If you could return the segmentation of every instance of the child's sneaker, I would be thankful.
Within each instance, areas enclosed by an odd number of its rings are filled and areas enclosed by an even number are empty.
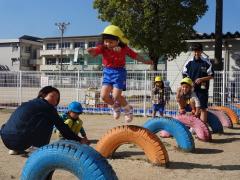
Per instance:
[[[133,107],[130,105],[129,105],[124,109],[125,111],[125,122],[129,123],[130,122],[133,120]]]
[[[11,155],[17,155],[25,153],[24,152],[24,151],[10,150],[9,150],[8,154]]]
[[[112,109],[113,111],[113,116],[115,120],[119,119],[120,118],[121,110],[120,104],[117,102],[115,102]]]
[[[26,150],[28,154],[31,154],[38,149],[40,148],[33,146],[32,146],[30,147]]]

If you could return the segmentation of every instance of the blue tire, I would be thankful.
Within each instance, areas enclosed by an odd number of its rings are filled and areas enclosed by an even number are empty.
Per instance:
[[[193,138],[189,130],[184,124],[173,118],[170,118],[163,117],[159,118],[153,118],[147,121],[143,126],[145,128],[149,129],[152,133],[156,133],[160,131],[160,130],[164,130],[171,134],[176,140],[178,147],[184,151],[189,152],[191,152],[195,150],[195,146]]]
[[[223,133],[223,126],[222,124],[216,115],[211,112],[208,111],[207,113],[208,113],[207,115],[208,119],[208,123],[210,127],[211,128],[213,133]]]
[[[117,177],[111,166],[108,164],[107,160],[91,147],[87,145],[77,143],[77,142],[66,140],[62,140],[42,147],[35,151],[28,159],[22,171],[21,180],[45,180],[52,176],[54,170],[61,169],[68,171],[74,174],[78,179],[89,180],[89,179],[93,180],[97,179],[102,180],[117,179]]]

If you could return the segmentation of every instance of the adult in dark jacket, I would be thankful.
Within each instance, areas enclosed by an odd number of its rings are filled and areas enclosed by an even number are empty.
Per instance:
[[[207,59],[202,57],[201,55],[203,51],[203,48],[201,43],[197,44],[193,47],[194,55],[194,57],[188,61],[186,63],[183,70],[183,77],[188,77],[193,81],[194,87],[194,91],[200,101],[200,107],[201,113],[200,118],[203,122],[207,122],[207,114],[208,100],[209,80],[214,78],[214,73],[211,62]]]
[[[61,120],[55,107],[57,106],[60,100],[60,92],[55,88],[51,86],[46,86],[39,91],[37,98],[24,103],[15,110],[12,114],[9,119],[1,128],[1,132],[0,132],[2,140],[6,147],[10,149],[9,154],[18,154],[22,152],[32,146],[36,147],[40,147],[49,143],[54,125],[60,131],[64,138],[77,141],[81,143],[85,143],[84,140],[72,132],[66,124]]]

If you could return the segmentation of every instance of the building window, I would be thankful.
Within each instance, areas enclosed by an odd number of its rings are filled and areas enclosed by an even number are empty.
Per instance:
[[[30,46],[26,46],[25,49],[25,53],[30,53],[31,51],[31,47]]]
[[[12,52],[18,51],[18,45],[13,45],[12,48]]]
[[[59,43],[59,48],[68,49],[70,48],[70,42],[63,42],[61,47],[61,43]]]
[[[52,50],[56,49],[56,44],[54,43],[48,43],[47,46],[47,50]]]
[[[98,57],[90,57],[88,63],[87,61],[88,65],[101,65],[102,63],[102,57],[100,56],[96,56]]]
[[[74,65],[84,65],[84,58],[80,57],[77,59],[77,62],[73,62]]]
[[[88,43],[88,47],[95,47],[96,46],[96,42],[95,41],[91,41]]]
[[[75,42],[74,44],[74,48],[85,48],[85,42]]]
[[[70,58],[63,58],[62,60],[62,64],[69,65],[70,63]],[[60,61],[61,63],[61,60]]]
[[[33,49],[32,56],[33,59],[37,59],[37,49]]]
[[[46,60],[46,65],[56,65],[56,58],[49,58],[47,59]]]

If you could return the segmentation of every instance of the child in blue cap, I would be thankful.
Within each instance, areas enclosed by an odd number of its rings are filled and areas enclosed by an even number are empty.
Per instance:
[[[73,101],[68,106],[68,111],[60,116],[64,122],[64,123],[68,125],[71,130],[77,135],[78,135],[80,131],[80,133],[83,138],[89,145],[89,141],[88,139],[85,131],[83,127],[83,122],[79,117],[80,113],[81,115],[83,111],[81,104],[79,102]]]

